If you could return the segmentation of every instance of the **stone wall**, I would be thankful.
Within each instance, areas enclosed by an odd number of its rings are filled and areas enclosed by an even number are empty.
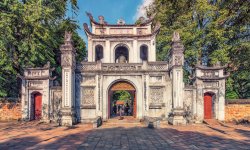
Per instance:
[[[243,120],[243,119],[246,120],[250,121],[250,99],[239,99],[235,100],[227,100],[225,110],[225,120],[226,122],[237,121],[237,122]]]
[[[21,118],[22,113],[21,112],[21,103],[19,102],[13,102],[3,101],[1,102],[0,100],[0,121],[5,121],[16,120],[20,120]]]

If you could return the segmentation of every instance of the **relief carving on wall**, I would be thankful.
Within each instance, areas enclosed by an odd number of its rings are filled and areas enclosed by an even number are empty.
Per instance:
[[[182,56],[175,56],[174,60],[175,64],[173,65],[182,65]]]
[[[68,55],[64,55],[63,57],[62,55],[62,60],[61,65],[66,67],[71,65],[71,59]]]
[[[89,85],[91,85],[95,84],[95,76],[84,76],[83,79],[84,84]]]
[[[162,81],[162,76],[150,76],[150,83],[161,83]]]
[[[160,87],[151,87],[150,90],[150,94],[149,92],[150,96],[150,102],[153,103],[163,103],[163,98],[164,88]]]
[[[81,101],[82,105],[94,105],[95,103],[95,98],[94,100],[95,95],[94,93],[95,91],[95,87],[82,87],[82,98],[81,96],[82,102]]]

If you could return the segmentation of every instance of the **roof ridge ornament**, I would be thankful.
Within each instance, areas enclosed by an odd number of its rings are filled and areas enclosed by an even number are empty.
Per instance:
[[[120,25],[125,25],[126,24],[124,20],[121,18],[119,20],[118,18],[117,24]]]
[[[180,41],[180,37],[179,32],[175,31],[174,31],[172,38],[172,42],[175,42]]]
[[[65,31],[64,41],[67,42],[71,42],[72,40],[72,33],[69,31]]]

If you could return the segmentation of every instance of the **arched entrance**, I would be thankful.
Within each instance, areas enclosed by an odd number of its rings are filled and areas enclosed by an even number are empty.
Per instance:
[[[212,109],[214,109],[213,102],[214,93],[209,92],[205,92],[207,93],[204,93],[204,119],[213,119],[214,116],[213,115],[214,110]]]
[[[118,111],[115,110],[118,110],[118,105],[123,106],[124,104],[124,108],[125,110],[126,108],[128,113],[125,115],[130,115],[136,118],[136,107],[137,109],[136,102],[136,90],[134,86],[130,83],[126,81],[119,81],[115,83],[110,87],[110,88],[108,92],[108,115],[110,119],[112,117],[118,115]],[[130,100],[128,99],[114,99],[118,96],[115,95],[121,93],[125,93],[125,98],[127,93],[128,94],[130,95]],[[127,105],[127,108],[126,107]]]
[[[31,109],[32,111],[31,120],[40,120],[42,116],[42,94],[38,92],[37,92],[33,94],[33,98],[32,102],[33,102],[31,106],[32,107]]]

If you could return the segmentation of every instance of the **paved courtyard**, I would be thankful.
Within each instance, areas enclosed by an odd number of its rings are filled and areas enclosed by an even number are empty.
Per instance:
[[[0,123],[0,149],[6,150],[7,149],[85,149],[131,149],[177,149],[244,149],[250,149],[250,127],[248,126],[227,124],[224,126],[217,125],[209,126],[203,124],[183,126],[176,126],[162,125],[160,129],[153,129],[145,128],[141,123],[124,123],[120,125],[118,121],[112,124],[105,124],[101,127],[93,130],[91,125],[77,125],[71,128],[63,127],[58,127],[52,124],[47,124],[35,122],[21,123]]]

